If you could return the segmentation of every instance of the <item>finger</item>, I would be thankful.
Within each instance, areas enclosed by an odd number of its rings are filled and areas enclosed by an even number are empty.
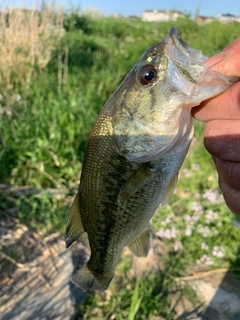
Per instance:
[[[240,120],[213,120],[205,123],[204,134],[204,143],[205,147],[211,155],[222,160],[227,161],[240,161]]]
[[[230,119],[232,118],[239,119],[240,115],[240,82],[239,82],[225,92],[214,98],[203,102],[201,105],[192,109],[192,113],[195,118],[201,121],[208,121],[215,118],[220,119]],[[205,61],[206,65],[212,69],[230,76],[240,76],[240,37],[233,42],[229,45],[220,53],[212,57]]]
[[[216,167],[218,171],[219,175],[219,185],[224,197],[226,203],[230,210],[234,213],[240,215],[240,191],[234,187],[232,187],[232,184],[229,184],[229,178],[231,177],[231,173],[230,175],[227,179],[225,178],[226,174],[224,167],[228,166],[228,164],[224,164],[221,160],[217,159],[215,159]],[[240,170],[240,164],[238,163],[237,162],[236,167],[236,169],[232,171],[230,170],[233,173]],[[233,164],[229,167],[234,167],[235,165]]]
[[[214,69],[214,65],[218,63],[225,58],[226,58],[226,52],[224,49],[223,51],[209,58],[205,61],[204,62],[207,66],[208,67]]]
[[[224,197],[224,199],[229,209],[234,213],[240,215],[240,192],[232,189],[223,181],[222,183],[220,179],[219,180],[219,185]]]
[[[231,119],[240,120],[240,82],[238,82],[226,91],[216,97],[212,99],[207,100],[201,103],[200,106],[192,108],[192,114],[197,120],[202,121],[209,121],[215,119],[229,120]],[[239,60],[240,62],[240,57]]]
[[[240,192],[240,162],[227,161],[223,161],[219,159],[216,158],[215,160],[215,164],[217,169],[220,174],[221,178],[230,188]]]
[[[225,47],[223,51],[215,56],[212,57],[205,61],[205,64],[212,69],[221,73],[225,74],[229,76],[240,76],[240,37],[238,37],[238,38],[226,47]]]

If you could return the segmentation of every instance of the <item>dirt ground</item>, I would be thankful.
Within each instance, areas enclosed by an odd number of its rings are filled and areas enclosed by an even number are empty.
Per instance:
[[[29,230],[26,226],[22,224],[15,218],[10,218],[6,221],[0,221],[0,262],[1,266],[0,275],[0,315],[2,320],[13,319],[24,320],[29,319],[71,319],[77,311],[77,306],[81,302],[85,295],[82,291],[72,284],[70,280],[76,266],[83,264],[87,257],[87,252],[82,244],[76,244],[71,250],[66,250],[65,243],[62,235],[55,233],[43,238],[40,231]]]
[[[55,319],[62,320],[73,319],[77,311],[77,307],[85,297],[85,293],[71,283],[70,279],[75,270],[86,261],[89,255],[89,250],[86,243],[74,244],[71,248],[66,250],[63,235],[55,233],[44,238],[41,231],[30,230],[11,214],[8,218],[0,221],[0,315],[2,320],[16,320]],[[201,303],[195,306],[179,292],[171,296],[172,306],[177,316],[173,319],[198,320],[240,320],[240,281],[236,279],[226,269],[201,273],[195,272],[192,276],[177,280],[181,282],[188,281],[196,292],[202,299]],[[159,267],[159,256],[162,251],[162,244],[160,240],[154,242],[156,255],[150,255],[146,258],[134,259],[132,272],[141,274],[143,271]],[[129,254],[127,248],[124,254]]]

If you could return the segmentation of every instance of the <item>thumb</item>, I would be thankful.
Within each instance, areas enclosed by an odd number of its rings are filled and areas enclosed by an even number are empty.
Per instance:
[[[240,76],[240,37],[238,37],[238,38],[226,47],[224,49],[222,52],[206,60],[205,63],[207,66],[214,70],[229,76]]]

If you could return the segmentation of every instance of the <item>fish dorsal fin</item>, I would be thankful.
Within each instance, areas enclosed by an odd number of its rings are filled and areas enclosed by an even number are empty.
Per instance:
[[[169,199],[172,195],[175,189],[178,179],[178,172],[172,179],[169,184],[166,190],[162,200],[161,202],[161,206],[163,206],[167,203]]]
[[[143,229],[128,245],[128,248],[138,257],[146,257],[151,247],[152,234],[151,230],[150,225],[148,227]]]
[[[149,162],[146,162],[148,163],[145,163],[127,179],[121,188],[119,193],[118,196],[118,202],[120,203],[127,200],[135,193],[139,190],[146,184],[148,180],[154,176],[156,172],[156,168]]]
[[[67,223],[66,225],[65,236],[66,247],[68,248],[74,241],[78,240],[85,231],[84,230],[82,222],[80,213],[79,200],[79,191],[76,195],[73,203],[68,214]]]

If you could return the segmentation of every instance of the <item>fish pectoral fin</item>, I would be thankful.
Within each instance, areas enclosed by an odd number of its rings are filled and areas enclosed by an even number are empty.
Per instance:
[[[167,203],[169,199],[172,195],[175,189],[178,179],[178,172],[172,179],[169,184],[166,190],[162,200],[161,202],[161,206],[163,206]]]
[[[135,193],[139,190],[146,184],[148,180],[154,176],[156,172],[156,168],[149,162],[145,163],[135,172],[127,179],[121,188],[117,198],[118,202],[119,203],[120,203],[127,200]]]
[[[147,228],[143,229],[143,231],[138,234],[128,245],[128,248],[138,257],[146,257],[151,247],[152,234],[150,226],[150,224]]]
[[[78,192],[70,209],[67,220],[65,232],[65,237],[66,247],[68,248],[74,241],[78,240],[85,231],[84,230],[82,222],[80,213],[79,200],[79,192]]]

